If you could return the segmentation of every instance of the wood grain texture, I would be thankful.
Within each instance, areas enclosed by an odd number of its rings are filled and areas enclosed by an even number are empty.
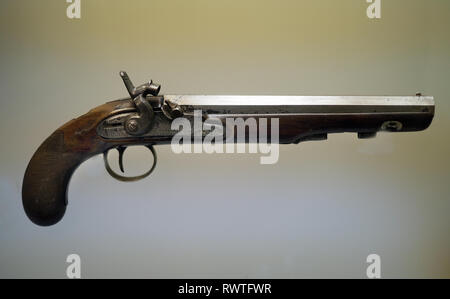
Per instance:
[[[58,129],[45,140],[32,157],[25,172],[22,189],[22,200],[25,211],[29,218],[36,224],[46,226],[57,223],[64,215],[67,203],[67,192],[68,184],[73,173],[80,164],[91,157],[104,151],[114,145],[104,141],[96,134],[96,127],[99,122],[111,113],[121,101],[113,101],[105,104],[91,110],[84,115],[70,121]]]

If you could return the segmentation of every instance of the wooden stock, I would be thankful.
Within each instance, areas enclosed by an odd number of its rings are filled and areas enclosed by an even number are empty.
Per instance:
[[[57,223],[64,215],[67,203],[67,187],[73,173],[80,164],[94,155],[104,152],[108,147],[112,146],[97,135],[96,128],[99,122],[111,113],[120,101],[115,101],[107,103],[89,111],[84,115],[70,121],[58,129],[44,141],[34,154],[25,172],[22,189],[22,200],[25,211],[29,218],[36,224],[46,226]]]

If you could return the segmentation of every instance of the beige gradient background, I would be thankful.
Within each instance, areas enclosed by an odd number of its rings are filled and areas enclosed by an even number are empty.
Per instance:
[[[365,278],[367,254],[376,253],[381,256],[382,278],[450,278],[450,186],[449,182],[450,76],[450,0],[382,0],[382,19],[368,20],[365,11],[368,5],[364,0],[247,1],[172,1],[82,0],[82,20],[69,20],[66,16],[66,1],[1,0],[0,5],[0,89],[1,99],[0,122],[1,146],[0,167],[0,278],[65,278],[67,254],[78,253],[82,260],[82,277],[87,278]],[[348,95],[411,95],[418,91],[436,97],[436,116],[430,128],[424,132],[380,135],[373,140],[359,140],[353,134],[331,135],[328,141],[280,147],[280,161],[274,165],[259,165],[259,155],[176,155],[166,146],[158,148],[159,164],[151,178],[131,184],[117,182],[106,173],[100,156],[87,161],[74,173],[69,190],[69,207],[61,223],[48,228],[37,227],[26,218],[21,203],[22,176],[29,160],[40,143],[58,126],[100,104],[127,95],[117,73],[123,68],[137,84],[151,78],[163,84],[162,93]],[[137,171],[148,158],[145,151],[134,150],[126,157],[129,170]]]

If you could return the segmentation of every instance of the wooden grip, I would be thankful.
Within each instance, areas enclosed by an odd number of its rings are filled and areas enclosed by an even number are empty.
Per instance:
[[[25,211],[29,218],[36,224],[46,226],[57,223],[64,215],[67,203],[67,187],[74,170],[88,157],[87,153],[83,156],[82,154],[65,149],[64,142],[64,135],[62,131],[58,130],[49,137],[44,142],[35,153],[30,161],[24,176],[22,191],[22,200]]]
[[[86,114],[65,124],[45,140],[32,157],[25,172],[22,189],[22,200],[25,211],[30,220],[36,224],[43,226],[48,226],[56,223],[63,217],[67,204],[67,193],[68,185],[72,175],[77,167],[86,160],[95,155],[101,153],[113,145],[107,143],[97,135],[96,128],[99,122],[109,115],[109,113],[120,103],[116,102],[107,103],[92,110]]]

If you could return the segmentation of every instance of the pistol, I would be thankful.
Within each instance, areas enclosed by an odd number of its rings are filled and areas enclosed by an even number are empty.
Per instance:
[[[222,135],[223,140],[215,139],[215,146],[221,141],[229,143],[248,144],[270,140],[278,144],[297,144],[303,141],[318,140],[326,140],[329,133],[355,132],[359,138],[374,138],[379,131],[392,132],[424,131],[431,124],[435,109],[434,98],[418,93],[412,96],[300,96],[196,95],[159,95],[161,86],[151,81],[136,87],[125,72],[121,71],[120,75],[130,97],[105,103],[68,122],[56,130],[41,144],[32,157],[25,171],[22,188],[22,199],[24,210],[31,221],[38,225],[47,226],[55,224],[63,217],[68,203],[67,194],[68,185],[72,175],[79,165],[95,155],[103,154],[106,169],[109,174],[121,181],[135,181],[150,175],[156,166],[156,153],[154,146],[171,143],[175,137],[189,138],[194,143],[204,142],[208,134],[193,123],[197,120],[205,124],[212,120]],[[133,177],[128,177],[113,171],[108,161],[108,152],[115,148],[119,153],[119,168],[123,172],[123,154],[128,146],[147,146],[153,156],[153,166],[144,174]],[[196,129],[181,136],[179,130],[180,119],[191,124]],[[227,120],[234,120],[234,126],[230,129],[227,125]],[[243,131],[237,127],[239,123],[244,125]]]

